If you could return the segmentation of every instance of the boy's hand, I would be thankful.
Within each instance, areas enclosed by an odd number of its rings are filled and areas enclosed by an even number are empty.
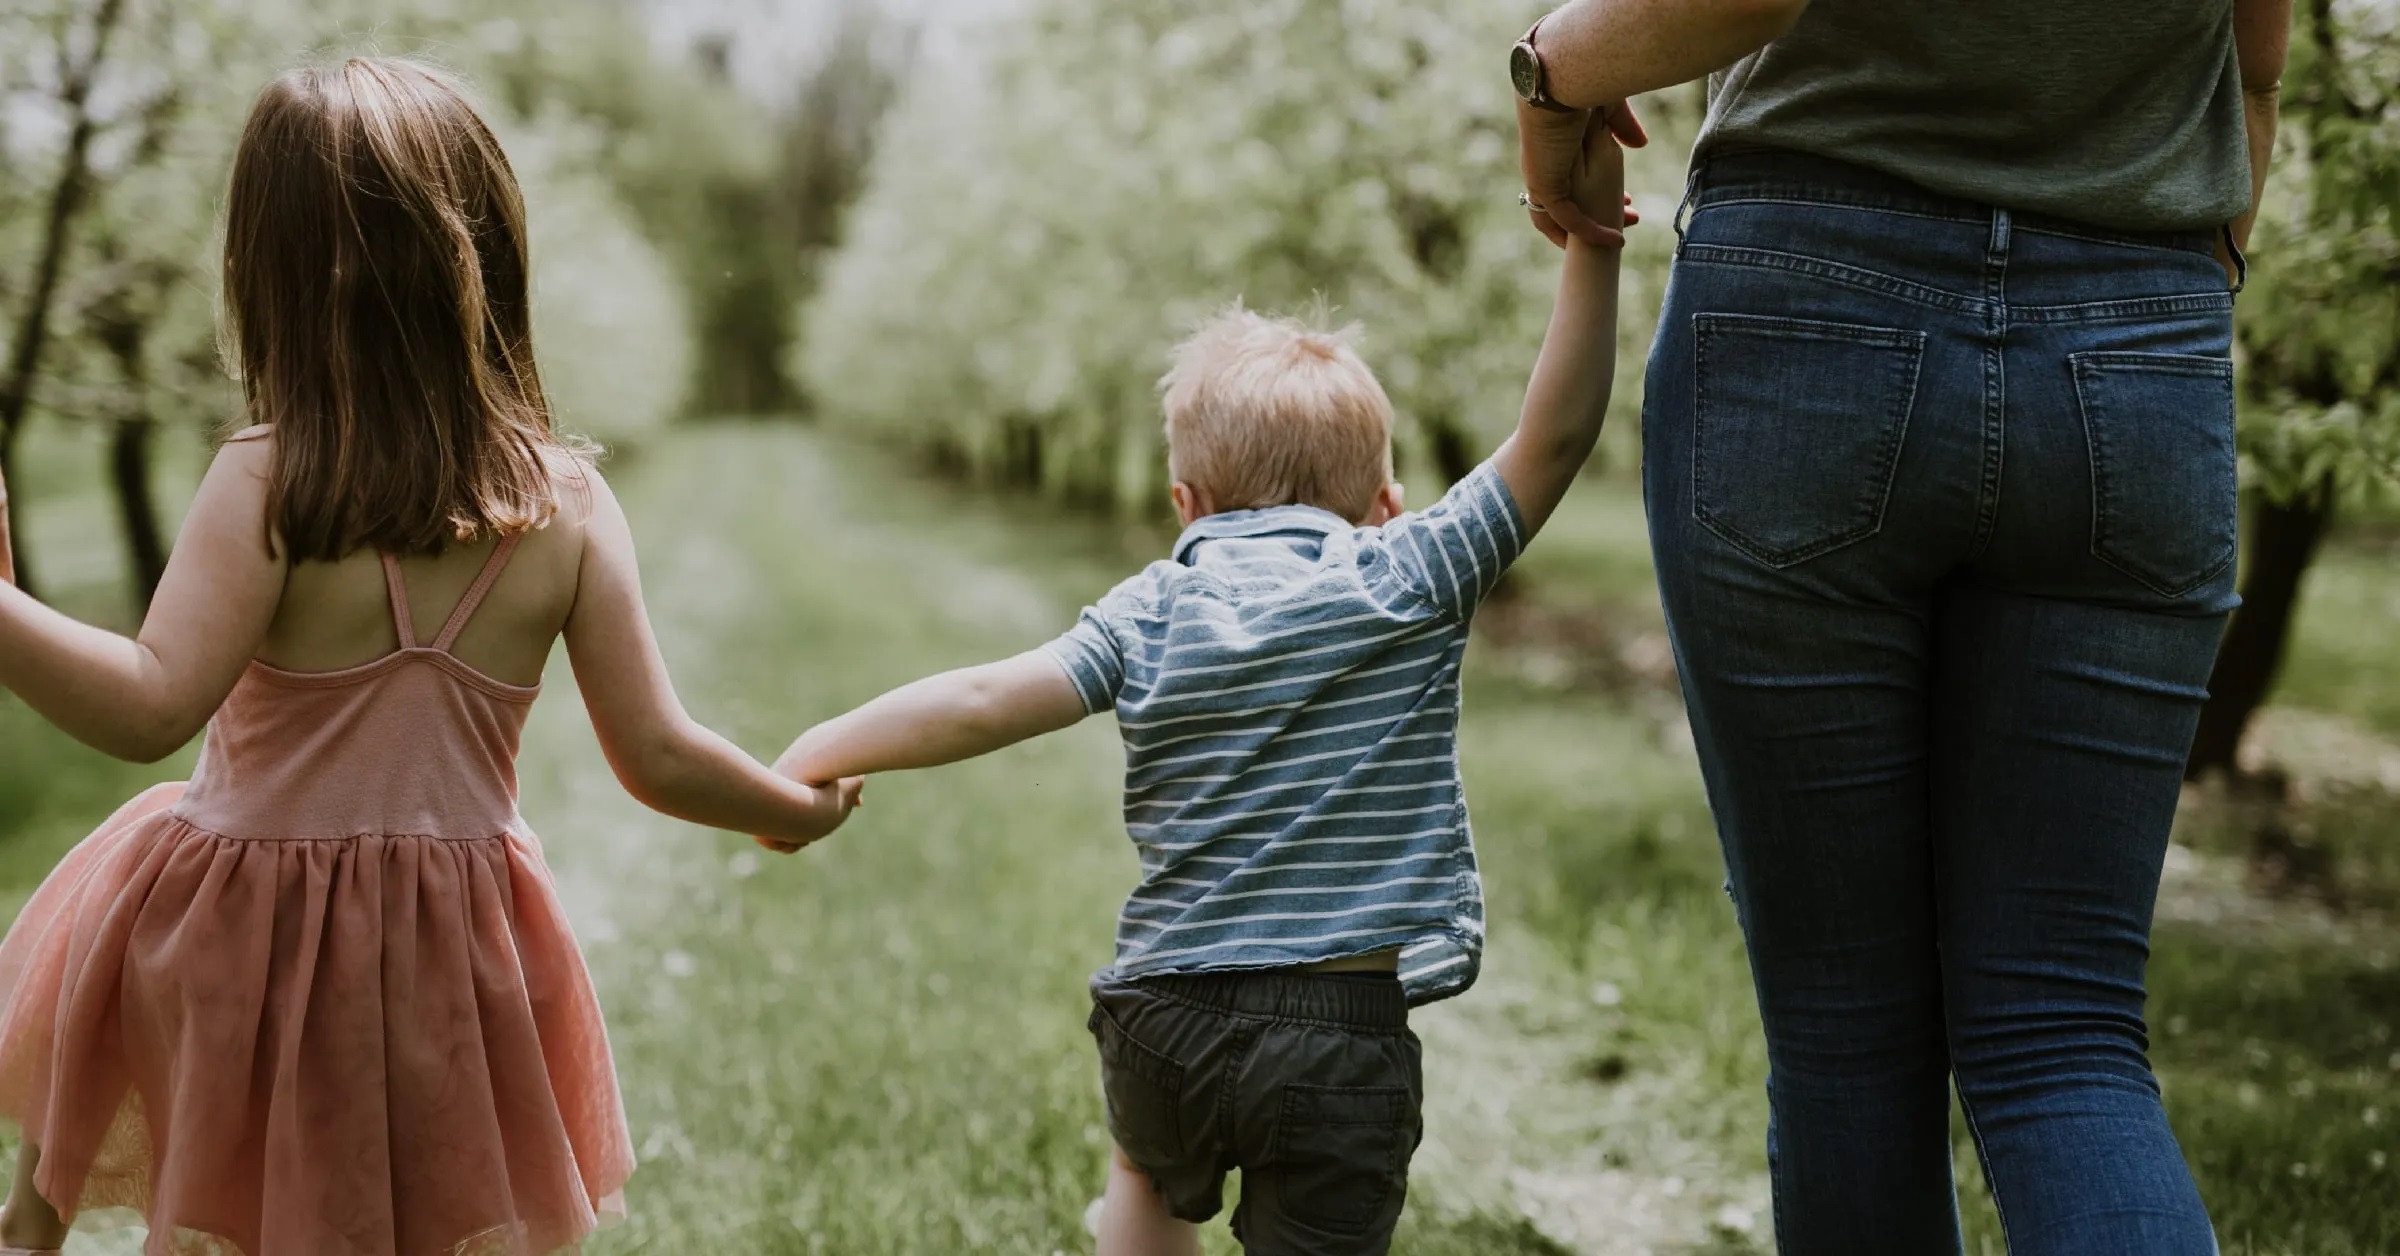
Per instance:
[[[855,809],[863,804],[863,777],[853,777],[829,784],[808,783],[817,798],[811,810],[816,820],[822,827],[816,836],[806,841],[792,841],[754,835],[754,841],[764,848],[783,854],[791,854],[837,830]]]
[[[1630,198],[1624,188],[1624,152],[1620,140],[1606,118],[1607,110],[1596,110],[1589,114],[1568,185],[1575,203],[1600,226],[1612,229],[1613,243],[1623,245],[1622,228],[1638,221],[1638,215],[1630,209]]]

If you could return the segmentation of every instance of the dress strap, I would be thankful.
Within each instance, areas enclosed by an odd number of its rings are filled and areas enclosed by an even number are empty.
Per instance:
[[[405,650],[417,648],[406,586],[397,557],[387,551],[379,554],[386,577],[387,590],[399,648]]]
[[[448,651],[498,579],[507,565],[523,534],[519,532],[504,536],[491,554],[477,578],[461,599],[431,647],[438,651]]]

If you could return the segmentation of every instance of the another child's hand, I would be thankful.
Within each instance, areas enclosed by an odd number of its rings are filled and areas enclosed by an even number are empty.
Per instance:
[[[837,830],[863,802],[864,777],[851,777],[829,784],[807,783],[817,799],[811,809],[816,835],[805,840],[794,840],[754,835],[754,841],[764,848],[783,854],[791,854]]]

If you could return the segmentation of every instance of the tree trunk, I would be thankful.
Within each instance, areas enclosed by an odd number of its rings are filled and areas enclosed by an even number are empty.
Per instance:
[[[27,558],[24,497],[14,470],[15,428],[0,428],[0,482],[11,485],[4,508],[8,512],[7,529],[13,563],[12,583],[30,595],[39,595]]]
[[[50,195],[34,271],[8,352],[5,375],[0,377],[0,468],[8,463],[28,410],[41,359],[49,341],[49,322],[66,261],[73,223],[83,208],[90,181],[89,150],[99,126],[90,106],[91,91],[124,7],[123,0],[100,0],[94,19],[90,55],[68,71],[59,96],[72,120],[60,169]],[[22,527],[11,526],[17,553],[17,585],[33,593]],[[12,513],[12,523],[21,522],[22,512]]]
[[[2238,772],[2238,748],[2253,716],[2269,694],[2283,658],[2304,575],[2317,553],[2332,519],[2334,498],[2331,482],[2321,482],[2290,503],[2257,502],[2252,517],[2247,569],[2241,588],[2243,600],[2221,644],[2185,777],[2195,781],[2213,772]]]
[[[112,483],[122,529],[127,542],[137,623],[145,616],[162,577],[168,556],[152,491],[151,460],[156,423],[145,414],[118,419],[113,433],[110,458]]]

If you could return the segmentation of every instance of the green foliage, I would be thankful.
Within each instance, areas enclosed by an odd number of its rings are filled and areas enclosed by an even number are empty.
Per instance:
[[[695,354],[683,289],[667,258],[645,236],[601,172],[602,154],[596,129],[551,112],[528,126],[510,129],[504,140],[524,187],[532,251],[534,311],[539,361],[559,426],[613,445],[653,436],[682,408]]]
[[[2258,262],[2240,308],[2239,341],[2245,356],[2242,444],[2251,481],[2277,500],[2288,501],[2325,490],[2354,494],[2400,487],[2400,90],[2400,11],[2374,0],[2318,1],[2301,5],[2285,89],[2281,147],[2252,243]]]
[[[542,93],[543,78],[515,60],[530,45],[558,58],[595,47],[615,56],[638,30],[630,13],[610,4],[561,15],[545,6],[432,1],[415,5],[404,21],[381,23],[372,42],[353,36],[376,6],[205,0],[132,0],[101,82],[102,139],[94,148],[93,186],[73,232],[47,363],[37,383],[36,412],[67,421],[109,420],[136,412],[175,422],[213,423],[231,416],[239,403],[217,360],[214,323],[216,224],[227,167],[252,94],[271,74],[305,56],[362,50],[429,54],[497,92],[488,101],[524,178],[533,222],[537,334],[551,388],[570,425],[611,440],[659,427],[681,407],[692,342],[680,285],[603,176],[621,149],[603,142],[596,123]],[[0,9],[0,84],[15,107],[0,111],[0,210],[0,332],[11,330],[25,275],[41,242],[40,206],[62,154],[65,123],[47,66],[62,29],[47,11]]]
[[[1363,345],[1402,413],[1402,440],[1486,443],[1512,423],[1549,305],[1554,256],[1512,202],[1519,185],[1512,108],[1499,53],[1533,14],[1526,4],[1367,0],[1196,6],[1170,0],[1037,0],[1026,14],[961,38],[986,54],[968,64],[927,67],[893,119],[850,234],[811,313],[796,368],[836,417],[988,478],[1035,486],[1052,496],[1126,503],[1153,501],[1164,476],[1153,387],[1169,343],[1189,322],[1238,296],[1257,308],[1305,308],[1320,296],[1366,329]]]

